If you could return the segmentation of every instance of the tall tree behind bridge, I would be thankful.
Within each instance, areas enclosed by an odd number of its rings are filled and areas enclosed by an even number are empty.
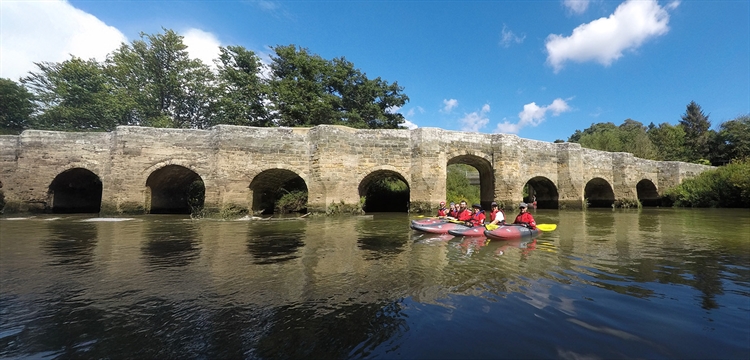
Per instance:
[[[261,77],[262,63],[255,53],[240,46],[228,46],[220,48],[220,55],[218,61],[216,61],[218,73],[218,90],[211,120],[212,124],[223,124],[249,126],[272,126],[266,106],[268,87]]]
[[[0,135],[17,134],[30,126],[31,117],[35,109],[34,103],[32,102],[33,96],[24,86],[10,79],[0,78]]]
[[[328,61],[317,55],[310,54],[307,49],[290,45],[275,47],[271,65],[270,91],[269,96],[276,124],[284,126],[310,126],[322,124],[337,124],[360,128],[398,128],[404,121],[404,116],[393,110],[401,107],[409,100],[397,83],[390,84],[380,78],[370,79],[343,57]]]
[[[687,106],[686,112],[682,116],[679,122],[682,126],[685,132],[685,140],[688,156],[688,160],[695,161],[709,158],[709,146],[711,141],[711,137],[716,134],[709,131],[711,125],[707,115],[704,114],[700,106],[692,100]]]
[[[72,131],[111,131],[118,125],[129,123],[129,110],[133,104],[127,97],[120,96],[111,79],[106,73],[104,66],[93,59],[85,60],[75,57],[59,63],[44,62],[35,63],[39,70],[22,79],[22,83],[32,92],[40,112],[33,120],[31,124],[33,128]]]
[[[133,125],[182,128],[204,128],[209,126],[210,104],[215,95],[213,86],[214,76],[209,67],[200,60],[190,58],[182,37],[173,31],[165,29],[165,33],[152,35],[141,33],[140,40],[136,40],[129,44],[123,44],[107,58],[108,69],[117,86],[121,88],[136,104],[133,115]]]

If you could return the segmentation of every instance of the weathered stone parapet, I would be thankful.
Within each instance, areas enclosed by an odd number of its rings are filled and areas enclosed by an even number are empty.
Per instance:
[[[445,199],[447,165],[460,163],[471,165],[479,171],[481,202],[486,209],[493,199],[512,209],[523,200],[523,187],[528,184],[542,205],[557,204],[561,208],[582,208],[587,186],[594,183],[600,197],[611,187],[611,197],[618,199],[638,199],[642,181],[654,194],[710,168],[703,165],[645,160],[626,153],[612,153],[581,148],[580,144],[566,143],[557,144],[520,138],[515,135],[460,132],[433,128],[420,128],[413,130],[361,130],[338,126],[324,125],[311,128],[262,128],[221,125],[205,130],[183,129],[162,129],[122,126],[109,133],[74,133],[28,130],[17,136],[0,136],[0,183],[8,211],[48,211],[52,205],[53,193],[50,188],[54,180],[64,172],[75,169],[90,172],[102,184],[101,213],[145,213],[152,208],[152,186],[177,183],[200,179],[205,186],[205,207],[212,212],[228,208],[240,211],[257,210],[259,194],[275,191],[287,180],[300,177],[308,189],[308,211],[325,213],[330,209],[356,208],[372,183],[387,176],[401,179],[409,186],[411,211],[431,212]]]

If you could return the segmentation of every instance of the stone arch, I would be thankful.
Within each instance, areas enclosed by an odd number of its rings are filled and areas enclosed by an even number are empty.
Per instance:
[[[588,207],[600,207],[608,208],[613,206],[615,200],[613,188],[607,180],[598,177],[590,180],[587,183],[584,190],[584,198],[586,199]]]
[[[360,181],[358,187],[358,191],[360,198],[365,197],[365,202],[363,205],[364,212],[408,212],[410,196],[410,187],[409,183],[403,175],[392,167],[380,167],[364,176]],[[390,182],[394,188],[392,189],[383,187],[383,182]],[[399,185],[400,181],[404,185]]]
[[[308,192],[308,188],[306,180],[297,173],[289,169],[277,168],[263,170],[254,176],[249,185],[250,195],[249,203],[253,212],[259,212],[267,214],[274,212],[278,198],[282,193],[287,193],[297,190]]]
[[[150,173],[146,181],[147,193],[146,197],[147,203],[146,209],[148,213],[155,214],[189,214],[194,211],[202,209],[205,196],[205,186],[202,178],[194,171],[182,165],[168,164]]]
[[[54,178],[49,187],[48,194],[48,207],[54,213],[99,213],[101,209],[101,204],[103,187],[102,182],[98,175],[87,169],[83,168],[71,168],[60,173]]]
[[[542,176],[535,176],[526,182],[529,191],[528,198],[523,200],[532,205],[535,197],[537,203],[535,207],[545,209],[558,209],[559,205],[558,201],[559,195],[556,185],[549,178]]]
[[[481,204],[484,209],[489,209],[491,203],[494,199],[494,193],[495,183],[494,172],[490,161],[483,157],[469,154],[458,155],[451,158],[447,161],[447,165],[460,164],[465,164],[474,167],[479,173],[480,198]]]
[[[656,187],[652,181],[648,179],[642,179],[637,183],[636,188],[637,192],[637,196],[643,207],[644,206],[656,206],[660,205],[660,197]]]

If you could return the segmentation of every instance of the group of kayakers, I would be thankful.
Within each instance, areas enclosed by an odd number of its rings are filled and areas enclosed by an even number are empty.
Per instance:
[[[480,204],[473,204],[470,211],[467,207],[467,202],[464,200],[457,205],[453,202],[449,203],[450,208],[446,208],[446,203],[441,201],[437,216],[440,217],[452,218],[464,222],[469,226],[502,225],[506,223],[504,211],[500,209],[496,201],[491,203],[491,211],[488,219]],[[536,223],[533,217],[528,211],[528,203],[521,202],[519,205],[519,213],[516,217],[513,223],[523,225],[531,229],[536,229]],[[486,225],[484,221],[488,221]]]

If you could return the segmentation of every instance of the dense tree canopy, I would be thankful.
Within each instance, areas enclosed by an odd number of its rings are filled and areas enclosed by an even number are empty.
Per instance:
[[[582,131],[577,129],[568,139],[569,142],[580,143],[583,147],[606,151],[621,152],[629,152],[640,158],[671,161],[684,161],[718,165],[724,165],[733,160],[746,159],[750,153],[750,115],[744,115],[721,124],[719,133],[710,129],[708,118],[695,102],[691,102],[676,126],[665,122],[658,125],[652,123],[646,126],[636,120],[626,119],[619,127],[610,122],[593,124]]]
[[[26,128],[30,127],[29,122],[34,111],[33,96],[25,87],[9,79],[0,78],[0,135],[7,134],[17,134]]]
[[[181,35],[165,28],[162,33],[152,34],[141,33],[140,38],[128,44],[124,43],[103,62],[72,57],[60,63],[41,62],[36,64],[38,68],[23,79],[21,85],[5,78],[0,84],[3,97],[0,130],[4,133],[17,133],[28,128],[71,131],[108,131],[119,125],[133,125],[201,129],[220,124],[255,126],[311,126],[321,124],[339,124],[359,128],[398,128],[404,121],[404,116],[397,112],[409,99],[397,83],[389,83],[379,78],[371,79],[343,57],[328,60],[294,45],[275,47],[270,66],[264,65],[255,53],[240,46],[221,47],[215,70],[197,59],[190,58]]]

